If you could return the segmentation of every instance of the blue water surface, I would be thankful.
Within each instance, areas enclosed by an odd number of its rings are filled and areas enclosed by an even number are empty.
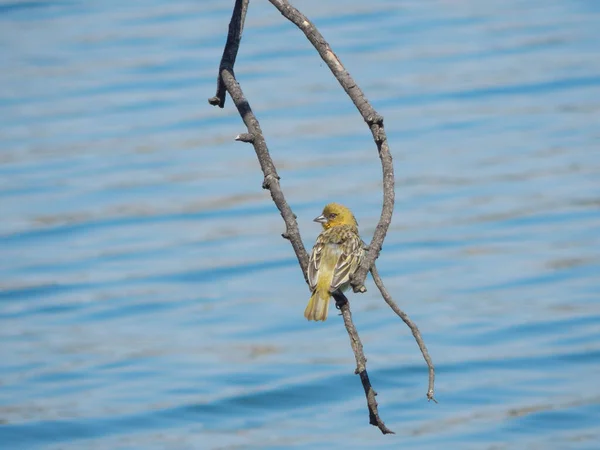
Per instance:
[[[252,146],[233,141],[245,128],[230,99],[223,110],[207,105],[214,91],[233,0],[0,1],[0,449],[516,449],[599,449],[600,441],[600,3],[593,1],[540,0],[295,1],[314,22],[384,119],[396,170],[396,212],[377,266],[394,298],[419,326],[437,368],[436,404],[426,401],[427,369],[409,330],[384,303],[369,279],[366,294],[350,296],[355,323],[362,338],[383,421],[397,434],[384,436],[371,425],[344,324],[333,310],[327,323],[308,323],[302,316],[309,294],[290,244],[280,237],[285,227],[266,190]],[[381,166],[369,130],[305,37],[268,2],[251,1],[235,72],[260,122],[308,249],[320,230],[312,220],[329,200],[346,203],[356,213],[364,239],[370,240],[381,209]]]

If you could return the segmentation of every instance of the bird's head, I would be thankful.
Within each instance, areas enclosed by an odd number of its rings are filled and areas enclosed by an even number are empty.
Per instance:
[[[357,228],[358,226],[357,222],[352,213],[347,207],[337,203],[331,203],[326,205],[321,215],[314,219],[315,222],[320,222],[325,230],[336,226],[349,225]]]

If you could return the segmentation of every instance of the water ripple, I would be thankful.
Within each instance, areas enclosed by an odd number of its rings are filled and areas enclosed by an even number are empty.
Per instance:
[[[365,294],[349,294],[354,320],[361,335],[382,417],[398,435],[382,436],[369,424],[364,397],[342,320],[332,306],[327,323],[308,323],[302,316],[309,294],[280,217],[267,192],[252,147],[233,140],[244,128],[229,98],[223,111],[205,103],[213,93],[232,5],[217,1],[83,2],[1,2],[0,79],[0,340],[0,442],[7,448],[79,449],[134,448],[398,448],[400,443],[416,449],[547,448],[592,448],[599,439],[600,391],[593,382],[600,374],[599,158],[600,65],[597,2],[476,1],[346,2],[341,15],[337,4],[305,0],[301,7],[321,30],[384,119],[396,167],[396,213],[377,265],[389,291],[420,327],[437,369],[437,405],[426,401],[427,369],[409,330],[380,298],[370,279]],[[366,242],[375,230],[381,207],[381,167],[370,133],[304,37],[267,2],[251,4],[235,71],[260,122],[308,251],[321,228],[311,220],[333,199],[352,206]]]

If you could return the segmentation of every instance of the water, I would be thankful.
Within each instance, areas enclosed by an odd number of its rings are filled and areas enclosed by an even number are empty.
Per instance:
[[[280,237],[284,225],[266,191],[252,147],[232,140],[244,128],[229,98],[224,111],[209,106],[233,2],[201,1],[96,1],[0,2],[0,357],[0,447],[8,449],[224,449],[309,448],[596,449],[600,447],[600,151],[599,3],[591,1],[405,1],[343,2],[302,1],[296,3],[315,22],[385,120],[397,174],[397,210],[378,265],[390,292],[420,327],[437,368],[437,405],[426,402],[427,370],[409,331],[379,298],[371,280],[366,294],[351,296],[354,318],[363,341],[383,420],[398,434],[384,437],[370,425],[346,332],[337,315],[323,324],[307,323],[302,314],[309,295],[289,243]],[[311,220],[329,200],[345,202],[355,210],[364,238],[371,237],[380,209],[380,165],[366,126],[303,36],[265,1],[251,3],[236,72],[263,128],[308,248],[320,230]]]

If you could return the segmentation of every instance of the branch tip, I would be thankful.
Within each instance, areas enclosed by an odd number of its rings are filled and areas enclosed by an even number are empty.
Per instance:
[[[221,100],[218,96],[214,96],[214,97],[208,99],[208,103],[213,106],[220,106]],[[222,105],[221,108],[223,107]]]
[[[374,263],[370,270],[374,281],[385,301],[390,307],[410,329],[417,344],[428,367],[429,376],[428,381],[428,386],[427,397],[428,401],[433,400],[436,404],[437,402],[434,397],[435,370],[433,363],[417,326],[404,311],[399,308],[387,290],[378,272],[375,264]]]
[[[353,292],[356,293],[363,293],[367,290],[366,289],[364,286],[360,285],[360,286],[353,287]]]
[[[241,133],[236,136],[234,140],[237,141],[249,143],[253,143],[254,141],[254,135],[250,133]]]

